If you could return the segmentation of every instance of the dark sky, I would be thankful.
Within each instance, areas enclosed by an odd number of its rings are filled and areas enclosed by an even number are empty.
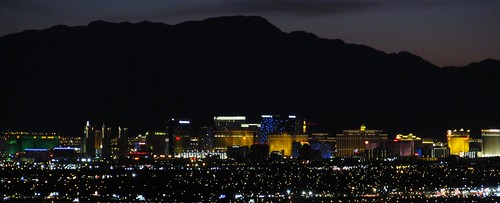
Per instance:
[[[188,0],[117,1],[113,0],[105,1],[97,0],[75,1],[45,0],[0,0],[0,36],[29,29],[43,29],[57,24],[76,25],[86,25],[93,20],[102,20],[114,22],[139,22],[144,20],[174,24],[189,20],[196,20],[225,15],[261,15],[284,31],[304,30],[326,38],[339,38],[349,43],[364,44],[386,52],[410,51],[439,66],[461,66],[488,58],[500,59],[500,0],[494,0]]]

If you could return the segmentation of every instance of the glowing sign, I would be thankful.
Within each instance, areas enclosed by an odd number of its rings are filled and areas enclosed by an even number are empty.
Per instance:
[[[214,120],[222,121],[226,121],[241,120],[246,120],[246,117],[244,116],[216,116],[215,115]]]
[[[190,121],[188,120],[179,120],[179,124],[190,124]]]

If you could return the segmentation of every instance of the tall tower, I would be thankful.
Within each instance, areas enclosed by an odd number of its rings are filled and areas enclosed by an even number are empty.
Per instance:
[[[190,126],[190,120],[188,119],[177,119],[173,118],[168,121],[167,125],[168,147],[168,154],[172,156],[173,156],[182,152],[182,150],[186,149],[190,149],[191,145]]]
[[[112,132],[110,127],[106,127],[104,123],[101,130],[102,134],[101,133],[102,137],[101,139],[102,143],[101,153],[101,157],[106,158],[112,157],[111,156],[111,146]]]
[[[119,153],[119,157],[126,158],[128,153],[128,128],[123,128],[119,127],[118,130],[118,143]]]
[[[88,120],[84,129],[84,135],[82,145],[83,150],[82,150],[84,154],[88,155],[86,156],[94,157],[96,152],[95,143],[95,133],[93,127],[90,126],[90,122]]]

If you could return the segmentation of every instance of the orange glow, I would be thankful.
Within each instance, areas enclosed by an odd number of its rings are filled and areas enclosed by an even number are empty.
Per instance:
[[[369,141],[365,141],[365,143],[364,141],[365,145],[369,144]]]
[[[134,160],[139,160],[140,158],[139,157],[135,157]]]

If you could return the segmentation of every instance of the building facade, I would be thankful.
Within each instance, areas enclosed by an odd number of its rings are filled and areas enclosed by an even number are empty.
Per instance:
[[[336,144],[337,156],[355,156],[362,155],[362,151],[363,153],[367,144],[368,145],[372,142],[381,143],[381,140],[387,140],[388,136],[381,130],[368,130],[365,125],[362,125],[359,130],[343,130],[343,134],[336,134]]]

